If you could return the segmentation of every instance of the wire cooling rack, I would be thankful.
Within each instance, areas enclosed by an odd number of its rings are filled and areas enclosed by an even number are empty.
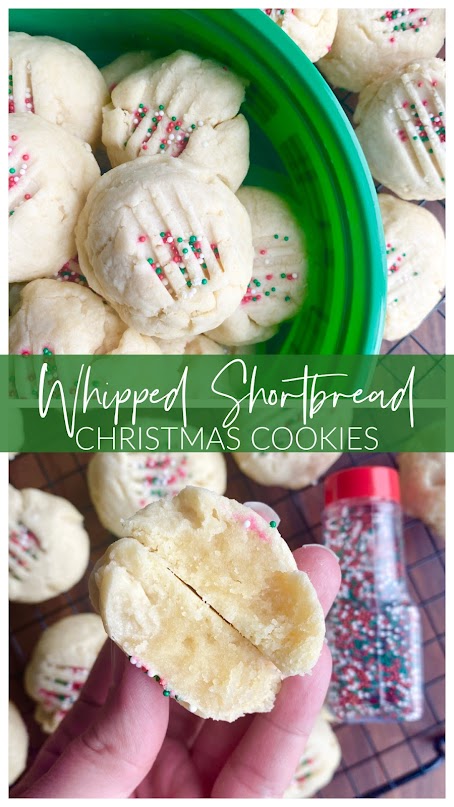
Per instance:
[[[328,798],[378,796],[416,775],[420,775],[443,757],[444,715],[444,645],[445,627],[444,594],[445,583],[443,542],[416,519],[406,519],[405,544],[410,595],[421,609],[424,643],[425,704],[422,719],[414,724],[369,724],[361,726],[338,725],[335,729],[342,748],[342,763],[333,780],[319,795]],[[37,487],[67,498],[83,513],[91,542],[90,564],[82,580],[67,593],[39,605],[10,604],[11,645],[10,696],[22,713],[30,733],[30,763],[45,738],[33,718],[34,705],[23,690],[23,672],[33,648],[43,630],[65,615],[90,610],[87,588],[88,574],[113,537],[101,526],[90,501],[86,479],[87,454],[22,454],[10,463],[10,479],[15,488]],[[242,501],[263,500],[275,508],[281,518],[280,532],[293,550],[304,543],[321,542],[320,522],[322,491],[321,483],[296,492],[254,484],[241,473],[232,459],[228,457],[228,496]],[[396,465],[394,454],[344,454],[333,467],[337,469],[365,463]]]

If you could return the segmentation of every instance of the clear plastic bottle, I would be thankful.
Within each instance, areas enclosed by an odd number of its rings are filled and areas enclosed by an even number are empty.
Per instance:
[[[323,517],[323,538],[325,545],[335,552],[339,559],[342,573],[341,589],[327,619],[327,638],[333,657],[333,673],[326,703],[336,717],[343,722],[395,721],[414,721],[421,717],[423,704],[421,627],[418,609],[411,601],[406,585],[402,535],[403,527],[398,473],[393,468],[377,466],[363,466],[331,474],[325,481],[325,505]]]

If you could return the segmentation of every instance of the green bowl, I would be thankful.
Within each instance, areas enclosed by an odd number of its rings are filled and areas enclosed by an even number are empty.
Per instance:
[[[374,185],[363,154],[347,118],[324,79],[290,38],[260,10],[155,10],[133,9],[109,10],[35,10],[10,10],[10,29],[34,34],[47,34],[76,44],[101,67],[127,50],[148,48],[160,56],[181,48],[215,58],[250,81],[243,109],[251,128],[251,166],[246,182],[270,188],[288,197],[306,234],[308,253],[308,292],[301,310],[293,320],[280,328],[278,335],[264,346],[265,352],[287,354],[370,354],[378,352],[382,337],[386,298],[386,267],[384,239]]]

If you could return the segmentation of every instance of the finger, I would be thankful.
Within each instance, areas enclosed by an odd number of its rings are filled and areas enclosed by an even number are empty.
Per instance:
[[[320,602],[326,616],[338,592],[341,581],[341,573],[339,563],[335,554],[325,547],[321,545],[305,545],[298,549],[293,553],[296,562],[299,569],[307,573],[317,593]]]
[[[112,681],[112,671],[114,659],[114,653],[118,654],[120,663],[127,657],[108,639],[103,646],[84,686],[77,701],[62,722],[40,750],[33,765],[21,781],[19,787],[21,791],[30,785],[44,774],[61,754],[70,741],[87,729],[106,700]]]
[[[159,753],[151,771],[138,788],[137,794],[138,798],[202,798],[203,794],[199,777],[191,759],[189,751],[183,744],[167,736]]]
[[[291,780],[315,721],[322,707],[331,675],[331,657],[328,647],[324,645],[321,655],[311,674],[303,677],[297,676],[285,679],[272,712],[255,716],[250,727],[233,752],[216,780],[212,792],[212,798],[280,798]]]
[[[200,717],[190,712],[180,704],[172,699],[169,704],[169,722],[167,736],[172,738],[184,744],[187,748],[191,748],[205,721]]]
[[[30,798],[127,798],[142,781],[153,764],[164,740],[168,722],[168,699],[164,697],[162,688],[139,670],[127,663],[119,683],[111,692],[106,702],[84,733],[74,738],[49,770],[33,785],[20,795]]]

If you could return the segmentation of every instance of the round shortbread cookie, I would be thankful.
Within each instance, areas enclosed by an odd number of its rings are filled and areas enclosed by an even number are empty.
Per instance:
[[[249,168],[249,128],[244,116],[237,115],[245,93],[245,82],[221,65],[184,51],[178,51],[163,59],[159,59],[122,80],[113,90],[111,95],[112,103],[103,109],[102,138],[112,165],[116,166],[139,157],[159,154],[179,158],[182,162],[196,165],[218,176],[235,192],[240,186]]]
[[[383,80],[367,86],[360,94],[353,121],[357,124],[356,133],[364,152],[373,177],[402,198],[409,200],[435,200],[445,198],[445,138],[445,61],[434,58],[413,62],[389,75]]]
[[[13,784],[25,770],[27,760],[29,740],[27,729],[25,724],[16,706],[10,700],[9,704],[8,727],[8,785]]]
[[[49,123],[38,116],[23,113],[9,115],[9,250],[8,265],[10,282],[20,282],[52,275],[76,254],[74,231],[79,214],[86,200],[89,189],[100,175],[100,171],[89,145],[55,125]]]
[[[99,142],[101,134],[102,108],[108,101],[108,93],[104,79],[99,70],[86,54],[70,43],[46,36],[31,36],[25,33],[9,33],[9,112],[31,112],[94,146]]]
[[[63,618],[49,627],[41,636],[35,647],[30,661],[26,669],[24,682],[27,693],[36,701],[35,718],[45,732],[52,733],[75,703],[103,644],[107,639],[100,616],[90,613],[83,613]]]
[[[433,214],[421,207],[398,199],[390,195],[383,193],[378,196],[385,235],[388,268],[387,303],[384,339],[393,340],[402,338],[418,327],[423,320],[440,300],[445,286],[445,236],[441,226]]]
[[[266,14],[282,28],[296,43],[312,62],[316,62],[328,53],[331,49],[337,26],[338,14],[337,9],[322,9],[296,8],[294,9],[265,9]]]
[[[123,320],[142,334],[168,339],[191,338],[216,327],[233,312],[241,301],[252,273],[253,251],[250,221],[245,209],[224,183],[214,177],[171,158],[154,156],[140,159],[118,167],[101,177],[92,190],[77,225],[76,236],[80,266],[90,285],[116,309]]]
[[[36,489],[28,488],[20,491],[9,485],[9,600],[17,602],[38,603],[65,592],[81,579],[88,565],[90,544],[88,535],[83,526],[83,517],[75,507],[64,498]]]
[[[406,513],[422,520],[442,538],[445,539],[446,480],[445,453],[399,453],[398,459],[402,505]]]
[[[412,60],[435,57],[443,45],[445,34],[445,9],[396,9],[392,10],[360,8],[358,9],[339,9],[337,29],[330,51],[317,65],[329,82],[338,87],[355,92],[362,90],[367,84],[390,73],[395,69]]]
[[[120,537],[126,534],[122,525],[122,520],[131,516],[138,510],[163,497],[172,496],[188,485],[207,488],[222,495],[225,491],[227,480],[225,459],[222,454],[209,452],[184,454],[180,453],[97,453],[89,463],[87,477],[90,495],[101,523],[116,536]]]
[[[102,68],[101,71],[109,92],[110,93],[124,78],[150,64],[155,58],[150,51],[143,50],[141,51],[135,51],[124,53],[112,62]]]
[[[251,221],[254,256],[252,275],[246,292],[237,310],[209,335],[221,343],[236,346],[261,342],[270,338],[276,332],[278,324],[294,315],[301,305],[306,281],[306,261],[303,235],[287,204],[279,197],[270,191],[259,188],[242,187],[236,195],[247,211]]]
[[[279,486],[293,490],[297,490],[312,484],[316,484],[318,480],[331,466],[341,454],[327,452],[323,453],[313,452],[302,453],[286,452],[233,452],[232,456],[242,472],[254,481],[265,486]]]
[[[187,487],[172,498],[165,498],[146,507],[125,522],[124,533],[137,540],[150,552],[159,556],[177,578],[188,585],[225,620],[236,629],[285,675],[304,674],[311,670],[320,655],[324,634],[324,617],[315,590],[306,574],[298,570],[293,555],[276,528],[276,521],[268,522],[251,508],[202,488]]]
[[[75,283],[59,282],[54,279],[39,279],[26,284],[20,295],[20,303],[10,321],[9,332],[9,352],[24,355],[34,354],[87,355],[109,352],[117,346],[126,327],[117,315],[102,299],[89,289]]]
[[[99,611],[108,634],[135,664],[161,684],[164,696],[176,698],[187,708],[203,717],[232,722],[246,713],[270,711],[281,683],[281,673],[252,644],[222,618],[193,591],[173,574],[161,558],[134,539],[124,538],[111,545],[96,566],[90,578],[90,596],[95,609]]]
[[[327,722],[320,715],[309,736],[305,750],[291,783],[284,793],[284,798],[308,798],[314,795],[329,783],[340,763],[342,754],[340,746],[336,736]]]

